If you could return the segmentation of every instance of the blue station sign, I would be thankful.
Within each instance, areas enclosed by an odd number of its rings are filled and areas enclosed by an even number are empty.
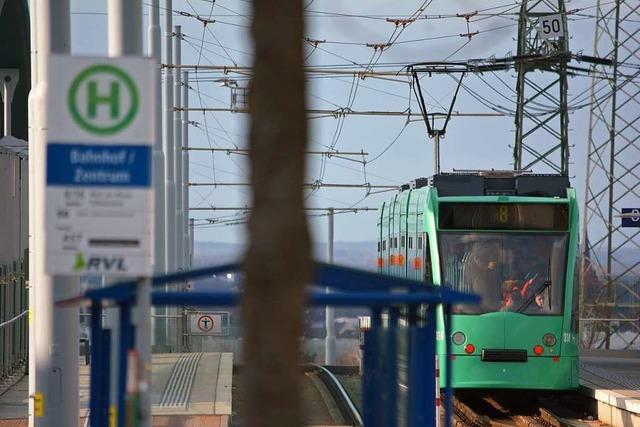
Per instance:
[[[621,227],[626,228],[640,228],[640,208],[622,208],[621,211],[622,215],[622,220]]]
[[[94,145],[49,143],[47,147],[47,185],[76,186],[85,186],[94,187],[98,186],[115,187],[151,187],[151,147],[147,145]]]

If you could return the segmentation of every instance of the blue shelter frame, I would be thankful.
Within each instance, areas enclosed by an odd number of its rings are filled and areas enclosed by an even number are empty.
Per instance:
[[[479,297],[420,282],[322,263],[315,263],[307,300],[309,306],[367,307],[371,314],[371,328],[364,333],[362,386],[363,390],[362,419],[366,427],[396,427],[398,418],[398,346],[397,333],[406,333],[407,377],[408,382],[406,404],[407,421],[410,427],[435,425],[435,374],[436,307],[442,304],[446,316],[450,315],[450,306],[455,303],[478,304]],[[132,321],[132,312],[136,302],[136,289],[141,281],[127,281],[108,287],[86,291],[80,298],[61,303],[77,303],[81,301],[88,303],[91,312],[90,423],[91,427],[107,427],[109,414],[110,347],[117,344],[110,342],[110,331],[102,326],[103,307],[116,304],[120,310],[120,341],[118,347],[117,401],[112,403],[117,406],[117,427],[125,427],[125,394],[128,352],[135,348],[135,330]],[[151,300],[153,305],[237,306],[240,301],[241,291],[193,292],[176,292],[153,290]],[[155,277],[151,279],[153,287],[219,274],[241,272],[241,264],[230,264]],[[450,386],[451,364],[448,356],[446,362],[446,395],[451,396]],[[446,414],[451,414],[451,399],[445,399]],[[400,328],[399,321],[401,317],[407,318],[406,326]],[[450,416],[446,416],[446,426],[450,426]],[[451,341],[446,338],[448,354]],[[383,313],[389,319],[383,325]],[[445,337],[450,337],[450,332],[445,330]]]

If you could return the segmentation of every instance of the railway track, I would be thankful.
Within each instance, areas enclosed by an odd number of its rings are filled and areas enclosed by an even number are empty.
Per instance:
[[[342,419],[341,425],[347,426],[362,427],[363,423],[362,419],[357,407],[352,401],[349,395],[336,376],[329,370],[322,366],[313,364],[308,366],[307,371],[307,375],[314,375],[328,393],[331,402],[326,402],[328,407],[336,407]]]
[[[509,390],[508,392],[482,391],[471,391],[459,392],[453,397],[454,423],[456,427],[601,427],[607,426],[593,418],[593,409],[582,396],[570,393],[543,394],[522,390]]]
[[[362,427],[362,421],[356,405],[352,401],[337,377],[325,368],[318,365],[310,364],[304,366],[300,373],[301,377],[300,389],[303,413],[303,426],[349,426]],[[234,369],[232,390],[233,412],[230,422],[230,427],[240,427],[243,414],[247,409],[242,378],[242,369]]]

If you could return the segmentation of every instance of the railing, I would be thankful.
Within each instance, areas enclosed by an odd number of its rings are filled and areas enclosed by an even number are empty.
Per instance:
[[[13,264],[0,264],[0,384],[25,368],[28,358],[28,298],[25,283],[25,267],[23,262],[14,262]]]
[[[366,307],[371,313],[371,327],[364,334],[362,386],[363,390],[363,422],[366,427],[396,426],[400,413],[406,414],[406,426],[435,425],[436,403],[435,375],[436,308],[441,305],[448,319],[452,303],[478,303],[478,297],[414,281],[320,263],[316,263],[312,286],[308,287],[307,304],[311,306]],[[137,396],[131,396],[127,390],[128,358],[135,346],[135,328],[132,318],[139,282],[131,281],[103,288],[86,291],[83,297],[59,302],[63,304],[76,304],[82,301],[90,305],[93,319],[91,326],[91,359],[90,422],[92,427],[107,427],[110,409],[116,415],[118,427],[125,426],[125,417],[129,415],[124,403],[139,400]],[[153,291],[151,297],[152,304],[180,306],[236,306],[242,295],[237,291],[195,292]],[[239,265],[227,265],[151,278],[152,285],[158,289],[166,284],[216,274],[238,271]],[[109,330],[103,328],[101,320],[105,302],[117,305],[120,315],[118,342],[111,342]],[[109,400],[111,369],[117,369],[115,387],[118,391],[115,403]],[[400,378],[398,352],[405,353],[406,376]],[[118,362],[116,368],[110,365],[111,346],[117,346]],[[446,356],[446,377],[451,378],[451,364]],[[406,326],[400,327],[398,318],[407,314]],[[446,425],[450,426],[450,419],[446,418]],[[384,326],[383,317],[389,317]],[[446,381],[446,388],[452,382]],[[325,288],[332,291],[326,294]]]

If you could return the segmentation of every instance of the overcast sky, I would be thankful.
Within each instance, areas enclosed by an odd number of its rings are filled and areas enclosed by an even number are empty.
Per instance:
[[[305,45],[309,66],[356,69],[373,61],[375,70],[400,70],[403,65],[417,62],[505,56],[516,49],[518,2],[499,0],[431,1],[420,15],[447,15],[445,19],[418,19],[401,31],[385,18],[402,18],[414,15],[425,2],[421,0],[384,1],[380,0],[306,0],[307,37],[322,41],[317,48]],[[323,150],[330,145],[341,151],[366,151],[366,171],[362,162],[309,156],[308,181],[321,180],[326,183],[397,185],[418,177],[433,175],[433,145],[426,135],[424,122],[416,119],[408,123],[405,117],[349,116],[341,120],[330,116],[310,120],[311,138],[309,150]],[[174,0],[174,10],[215,20],[205,27],[201,21],[189,16],[174,16],[174,24],[181,24],[184,35],[182,60],[184,64],[251,65],[249,0]],[[475,118],[452,118],[442,145],[442,169],[511,169],[514,116]],[[403,111],[410,107],[413,112],[419,111],[407,81],[395,78],[355,80],[350,76],[311,78],[308,88],[308,103],[311,108],[332,109],[349,106],[354,110]],[[106,0],[72,0],[72,50],[74,54],[103,55],[107,52]],[[222,148],[245,147],[248,123],[246,115],[221,112],[205,114],[192,112],[190,119],[199,124],[190,128],[190,144],[199,147],[217,146]],[[246,158],[237,155],[192,153],[190,182],[248,182]],[[465,77],[465,85],[476,94],[508,109],[515,109],[515,71],[506,71],[482,76],[472,75]],[[581,108],[570,114],[571,176],[582,202],[584,186],[589,109]],[[570,51],[593,54],[595,19],[584,15],[594,15],[596,0],[566,1],[568,10],[583,9],[569,21]],[[320,189],[308,195],[308,207],[380,206],[392,193],[367,195],[364,189]],[[191,82],[190,107],[229,107],[230,90],[211,81],[221,76],[202,72]],[[191,189],[191,206],[245,206],[248,202],[249,188],[201,187]],[[336,239],[344,241],[375,240],[376,212],[336,216]],[[449,106],[456,82],[449,76],[423,77],[422,81],[430,111],[441,111]],[[197,228],[196,239],[200,241],[242,242],[244,238],[244,225],[216,225]],[[462,88],[453,110],[467,113],[494,112]],[[585,77],[569,78],[569,100],[577,102],[589,87],[592,79]],[[327,217],[311,217],[310,224],[316,240],[325,240]],[[231,212],[198,212],[192,217],[242,221],[243,217]],[[391,36],[394,43],[379,56],[367,44],[387,43]],[[483,13],[471,19],[468,30],[464,19],[450,16],[485,9]],[[245,85],[242,75],[232,73],[227,76]],[[471,40],[458,34],[479,31]],[[286,92],[287,81],[278,82]]]

